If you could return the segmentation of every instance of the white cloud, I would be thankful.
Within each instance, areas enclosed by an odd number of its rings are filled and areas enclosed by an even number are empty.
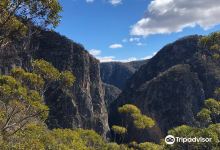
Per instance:
[[[155,52],[151,55],[146,56],[142,58],[140,59],[142,60],[151,59],[153,57],[158,53],[156,52]]]
[[[87,3],[93,3],[95,1],[93,0],[86,0]]]
[[[140,40],[140,38],[134,37],[133,37],[128,40],[131,42],[139,42]]]
[[[110,3],[115,6],[121,4],[122,2],[122,0],[109,0],[109,4]]]
[[[154,56],[150,55],[142,58],[140,59],[143,60],[150,59]]]
[[[128,62],[140,60],[143,60],[152,58],[156,53],[153,53],[152,55],[144,57],[145,58],[139,58],[139,59],[135,57],[130,57],[126,59],[116,59],[116,57],[114,56],[101,56],[101,50],[93,49],[92,49],[88,52],[101,62]]]
[[[121,41],[124,43],[128,42],[129,41],[125,38]]]
[[[111,56],[107,57],[103,57],[100,59],[99,57],[100,62],[129,62],[139,60],[135,57],[132,57],[125,59],[118,60],[120,59],[115,59],[115,57]]]
[[[140,42],[139,42],[135,45],[139,46],[143,46],[144,44]]]
[[[124,46],[121,44],[113,44],[108,47],[112,49],[122,48]]]
[[[93,49],[92,48],[89,52],[91,55],[96,56],[100,55],[101,54],[101,50]]]
[[[114,61],[115,57],[113,56],[107,56],[103,57],[98,57],[96,58],[100,60],[100,62],[110,62]]]
[[[131,31],[131,35],[146,36],[156,34],[168,34],[174,32],[181,32],[184,28],[189,27],[194,27],[198,25],[204,29],[208,29],[216,25],[220,24],[220,0],[152,0],[148,7],[148,11],[146,17],[140,20],[132,27]]]
[[[122,60],[120,61],[125,62],[136,61],[138,59],[135,57],[131,57],[126,60]]]

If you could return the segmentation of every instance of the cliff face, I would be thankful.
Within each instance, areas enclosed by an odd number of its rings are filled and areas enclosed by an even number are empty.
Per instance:
[[[114,86],[122,90],[126,87],[126,83],[131,77],[140,67],[148,62],[148,60],[143,60],[141,61],[136,61],[124,63],[120,62],[113,62],[101,63],[100,66],[101,78],[103,82]]]
[[[51,110],[49,115],[48,122],[49,127],[54,128],[60,127],[63,128],[74,128],[78,127],[88,129],[93,129],[104,136],[105,136],[109,129],[108,126],[108,116],[105,104],[104,97],[104,89],[101,81],[100,74],[99,61],[92,57],[81,45],[77,44],[66,38],[61,36],[54,32],[42,32],[40,37],[37,41],[39,47],[34,56],[37,59],[41,58],[50,62],[57,68],[60,70],[70,70],[76,77],[76,81],[72,89],[69,94],[65,94],[61,92],[58,92],[51,97],[48,97],[46,100]]]
[[[11,45],[5,49],[3,50],[0,49],[0,74],[8,74],[11,68],[13,68],[15,66],[21,66],[26,69],[30,67],[29,66],[30,59],[29,55],[23,52],[21,52],[21,48],[19,44],[17,42],[15,45]]]
[[[111,104],[113,101],[117,99],[121,92],[122,91],[118,88],[112,85],[108,84],[106,84],[104,83],[103,85],[105,89],[105,98],[104,98],[106,103],[107,109]]]
[[[64,92],[58,89],[51,87],[48,93],[53,92],[52,96],[48,97],[46,94],[46,102],[50,109],[49,116],[47,123],[50,128],[76,128],[78,127],[88,129],[93,129],[105,137],[109,130],[108,123],[108,116],[105,104],[104,97],[104,88],[100,76],[100,72],[99,61],[92,57],[81,45],[77,44],[66,38],[54,32],[46,31],[42,31],[38,37],[36,37],[32,40],[31,44],[35,49],[31,57],[26,54],[22,53],[18,53],[16,49],[19,45],[9,48],[11,52],[10,54],[3,53],[0,57],[0,66],[2,66],[2,74],[7,72],[4,70],[8,70],[15,65],[24,67],[28,68],[28,64],[31,59],[29,58],[38,59],[44,59],[50,62],[57,68],[62,71],[63,70],[70,70],[76,77],[76,81],[73,87],[69,92],[64,94]]]
[[[162,49],[146,64],[141,67],[132,77],[128,82],[128,85],[116,101],[114,101],[110,107],[110,114],[109,118],[110,126],[116,124],[121,124],[120,120],[120,116],[117,111],[118,107],[128,103],[134,104],[140,108],[143,113],[155,119],[157,123],[156,127],[150,130],[146,130],[145,134],[139,134],[145,132],[143,131],[139,131],[132,127],[128,132],[133,137],[128,137],[125,141],[133,141],[131,140],[143,141],[147,139],[154,141],[159,142],[159,139],[165,135],[169,129],[183,124],[192,125],[192,126],[197,124],[195,116],[202,106],[204,100],[214,96],[213,91],[220,86],[220,62],[212,59],[210,50],[201,49],[198,45],[199,36],[191,36],[189,37],[183,38],[173,43],[166,46]]]

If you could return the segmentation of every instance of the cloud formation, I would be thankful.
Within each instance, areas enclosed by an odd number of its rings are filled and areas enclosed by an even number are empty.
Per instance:
[[[139,60],[135,57],[131,57],[126,59],[118,60],[117,58],[116,60],[114,56],[108,56],[104,57],[98,57],[96,58],[100,60],[100,62],[129,62]]]
[[[128,40],[131,42],[139,42],[140,40],[141,39],[136,37],[132,37]]]
[[[142,36],[146,36],[156,34],[168,34],[174,32],[178,32],[182,31],[185,27],[194,27],[198,25],[204,29],[208,29],[216,25],[220,24],[220,0],[154,0],[149,4],[147,12],[146,17],[140,20],[132,27],[131,31],[131,35]]]
[[[98,57],[96,58],[100,60],[100,62],[110,62],[114,61],[115,57],[113,56],[107,56],[103,57]]]
[[[122,0],[109,0],[109,3],[115,6],[121,4],[122,2]]]
[[[126,59],[116,59],[116,57],[114,56],[101,56],[102,51],[100,50],[95,49],[91,49],[90,51],[89,49],[89,53],[92,55],[101,62],[128,62],[140,60],[143,60],[152,58],[156,53],[152,54],[154,55],[147,56],[143,58],[137,59],[139,58],[134,57],[130,57]]]
[[[93,49],[92,48],[89,52],[91,55],[96,56],[100,55],[101,54],[101,50]]]
[[[91,3],[95,1],[93,0],[86,0],[87,3]]]
[[[122,48],[124,46],[121,44],[113,44],[109,46],[109,48],[114,49]]]

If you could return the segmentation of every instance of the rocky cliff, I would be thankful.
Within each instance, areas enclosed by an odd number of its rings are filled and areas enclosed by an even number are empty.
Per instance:
[[[145,134],[139,134],[145,131],[139,131],[132,127],[128,131],[132,136],[128,137],[125,141],[131,141],[135,140],[139,141],[143,141],[147,139],[157,142],[166,134],[169,129],[183,124],[192,125],[192,126],[197,124],[195,116],[202,106],[204,100],[207,98],[213,97],[215,88],[220,86],[220,66],[219,60],[213,60],[212,53],[210,50],[201,48],[198,43],[200,36],[189,36],[176,41],[176,42],[169,44],[163,48],[146,64],[141,67],[132,77],[128,82],[128,85],[116,101],[114,101],[110,107],[110,114],[109,118],[110,126],[116,124],[121,124],[120,116],[117,111],[118,107],[124,104],[129,103],[133,104],[139,107],[143,113],[155,119],[157,123],[156,127],[150,130],[146,130]]]
[[[103,82],[114,86],[122,90],[126,87],[126,83],[131,77],[140,67],[148,62],[148,60],[143,60],[141,61],[134,61],[125,63],[121,62],[113,62],[101,63],[100,66],[101,78]]]
[[[40,36],[34,37],[31,43],[31,56],[24,53],[18,52],[19,45],[17,42],[14,46],[8,47],[9,51],[5,52],[0,55],[0,64],[2,73],[6,73],[15,65],[19,66],[23,66],[24,68],[28,68],[28,63],[33,59],[44,59],[50,62],[57,68],[60,70],[70,70],[76,77],[76,81],[73,87],[67,94],[60,90],[51,88],[48,92],[52,92],[56,93],[49,97],[48,98],[46,94],[46,102],[50,108],[49,117],[47,123],[50,128],[76,128],[78,127],[88,129],[93,129],[105,137],[109,130],[108,123],[108,116],[104,99],[104,88],[100,76],[100,72],[99,61],[94,58],[80,45],[62,36],[57,33],[49,31],[41,31]]]
[[[105,89],[105,99],[104,97],[106,104],[107,108],[108,110],[108,108],[111,104],[115,100],[117,99],[121,92],[122,91],[118,88],[114,86],[109,84],[103,83],[103,85]]]

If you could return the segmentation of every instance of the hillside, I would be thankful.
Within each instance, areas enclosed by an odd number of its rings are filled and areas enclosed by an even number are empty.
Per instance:
[[[208,48],[204,48],[199,45],[200,36],[195,35],[183,38],[178,40],[173,43],[167,45],[163,48],[146,64],[141,67],[132,77],[128,82],[128,85],[118,98],[110,107],[110,114],[109,118],[110,126],[114,124],[120,124],[120,116],[117,112],[117,108],[127,103],[133,104],[139,107],[145,114],[150,116],[156,120],[158,128],[152,134],[152,131],[148,131],[140,137],[140,133],[135,129],[130,129],[130,136],[125,140],[130,141],[136,140],[141,141],[148,139],[158,142],[160,138],[167,134],[167,131],[172,128],[184,124],[193,126],[197,124],[195,116],[202,106],[203,102],[206,98],[214,97],[214,90],[220,86],[220,64],[218,59],[213,58],[214,52]]]
[[[82,45],[78,44],[59,34],[55,32],[51,31],[44,31],[42,30],[38,36],[33,38],[31,42],[31,49],[26,53],[19,49],[20,45],[17,43],[8,47],[8,52],[3,52],[0,56],[0,69],[3,74],[7,74],[9,70],[15,66],[21,66],[29,70],[31,69],[30,62],[33,59],[43,59],[51,63],[60,70],[68,70],[72,72],[76,77],[76,81],[74,85],[69,94],[64,94],[61,90],[51,87],[49,91],[47,91],[48,95],[53,92],[52,96],[48,97],[46,95],[46,104],[50,107],[49,117],[47,120],[47,124],[49,128],[73,128],[71,129],[80,128],[93,129],[105,137],[109,130],[108,123],[108,116],[104,99],[104,90],[100,76],[99,61],[92,56],[84,49]]]
[[[103,82],[117,87],[118,88],[122,90],[125,88],[127,80],[137,71],[140,67],[148,62],[148,60],[142,60],[140,61],[134,61],[125,63],[121,62],[110,62],[102,63],[100,64],[100,68],[101,78]]]

